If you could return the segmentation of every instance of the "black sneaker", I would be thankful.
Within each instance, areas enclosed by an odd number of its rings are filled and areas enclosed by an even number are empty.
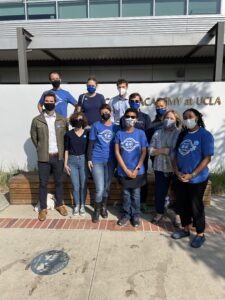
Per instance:
[[[125,226],[129,220],[126,216],[122,216],[118,221],[117,224],[120,226]]]
[[[135,217],[133,218],[132,218],[131,222],[133,226],[137,228],[138,227],[140,226],[140,221],[139,217]]]
[[[171,237],[174,239],[181,239],[187,237],[191,236],[190,235],[190,232],[184,231],[186,230],[180,230],[182,231],[174,232],[172,233]]]
[[[196,235],[192,241],[191,243],[191,247],[196,248],[198,248],[202,246],[205,241],[205,237],[204,235],[202,236]]]

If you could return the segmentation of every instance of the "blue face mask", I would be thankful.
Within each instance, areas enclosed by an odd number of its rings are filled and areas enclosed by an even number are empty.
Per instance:
[[[167,109],[165,108],[157,108],[156,111],[157,114],[161,116],[163,116],[167,111]]]
[[[130,108],[137,110],[140,108],[140,103],[139,102],[137,103],[133,101],[131,101],[129,102]]]
[[[87,87],[87,91],[91,94],[95,93],[96,89],[96,86],[92,85],[88,85]]]

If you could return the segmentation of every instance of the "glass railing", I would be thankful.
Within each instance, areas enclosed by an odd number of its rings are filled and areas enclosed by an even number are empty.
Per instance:
[[[48,0],[19,0],[15,1],[11,0],[5,1],[0,1],[0,21],[7,20],[23,20],[46,19],[65,19],[88,18],[122,17],[149,16],[165,16],[211,14],[220,14],[221,4],[221,0]]]

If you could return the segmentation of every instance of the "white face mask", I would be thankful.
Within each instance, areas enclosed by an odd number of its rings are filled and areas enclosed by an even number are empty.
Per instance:
[[[188,129],[192,129],[196,126],[197,122],[196,124],[196,119],[188,119],[183,121],[184,126],[188,128]]]
[[[129,118],[125,118],[125,121],[126,127],[134,127],[137,120],[135,119]]]
[[[119,95],[122,96],[126,94],[127,90],[126,88],[118,88]]]

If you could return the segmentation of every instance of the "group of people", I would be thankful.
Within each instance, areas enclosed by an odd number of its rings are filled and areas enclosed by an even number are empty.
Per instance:
[[[122,214],[118,221],[118,225],[124,226],[130,221],[134,227],[140,226],[140,210],[141,202],[145,202],[148,194],[147,174],[149,158],[151,159],[155,177],[155,202],[156,214],[151,222],[157,225],[162,219],[164,214],[165,200],[167,196],[170,184],[173,183],[176,199],[176,213],[180,218],[183,229],[173,233],[172,238],[177,239],[188,237],[192,226],[196,227],[196,235],[190,245],[198,249],[204,242],[205,218],[203,198],[208,179],[208,166],[214,151],[214,144],[213,137],[210,132],[206,130],[202,115],[197,109],[189,108],[183,112],[183,121],[175,110],[169,109],[166,99],[160,98],[155,102],[156,116],[152,122],[149,116],[141,111],[142,99],[140,93],[133,93],[128,97],[128,82],[123,79],[117,81],[118,95],[106,103],[103,95],[97,93],[98,81],[94,78],[89,78],[87,82],[87,92],[79,96],[78,103],[71,94],[60,87],[61,77],[58,72],[51,72],[49,78],[53,88],[43,94],[38,104],[40,115],[33,119],[31,127],[31,138],[37,150],[38,158],[40,211],[38,217],[40,221],[45,221],[47,213],[47,187],[49,176],[53,173],[55,185],[56,210],[65,217],[68,213],[66,208],[63,204],[63,183],[62,179],[64,171],[70,176],[73,188],[73,194],[74,202],[73,215],[85,215],[85,202],[87,194],[87,177],[92,176],[95,187],[94,201],[95,205],[92,221],[96,223],[99,219],[108,217],[107,205],[112,177],[116,174],[122,187]],[[67,119],[67,103],[75,106],[74,113]],[[68,130],[68,124],[72,129]]]

